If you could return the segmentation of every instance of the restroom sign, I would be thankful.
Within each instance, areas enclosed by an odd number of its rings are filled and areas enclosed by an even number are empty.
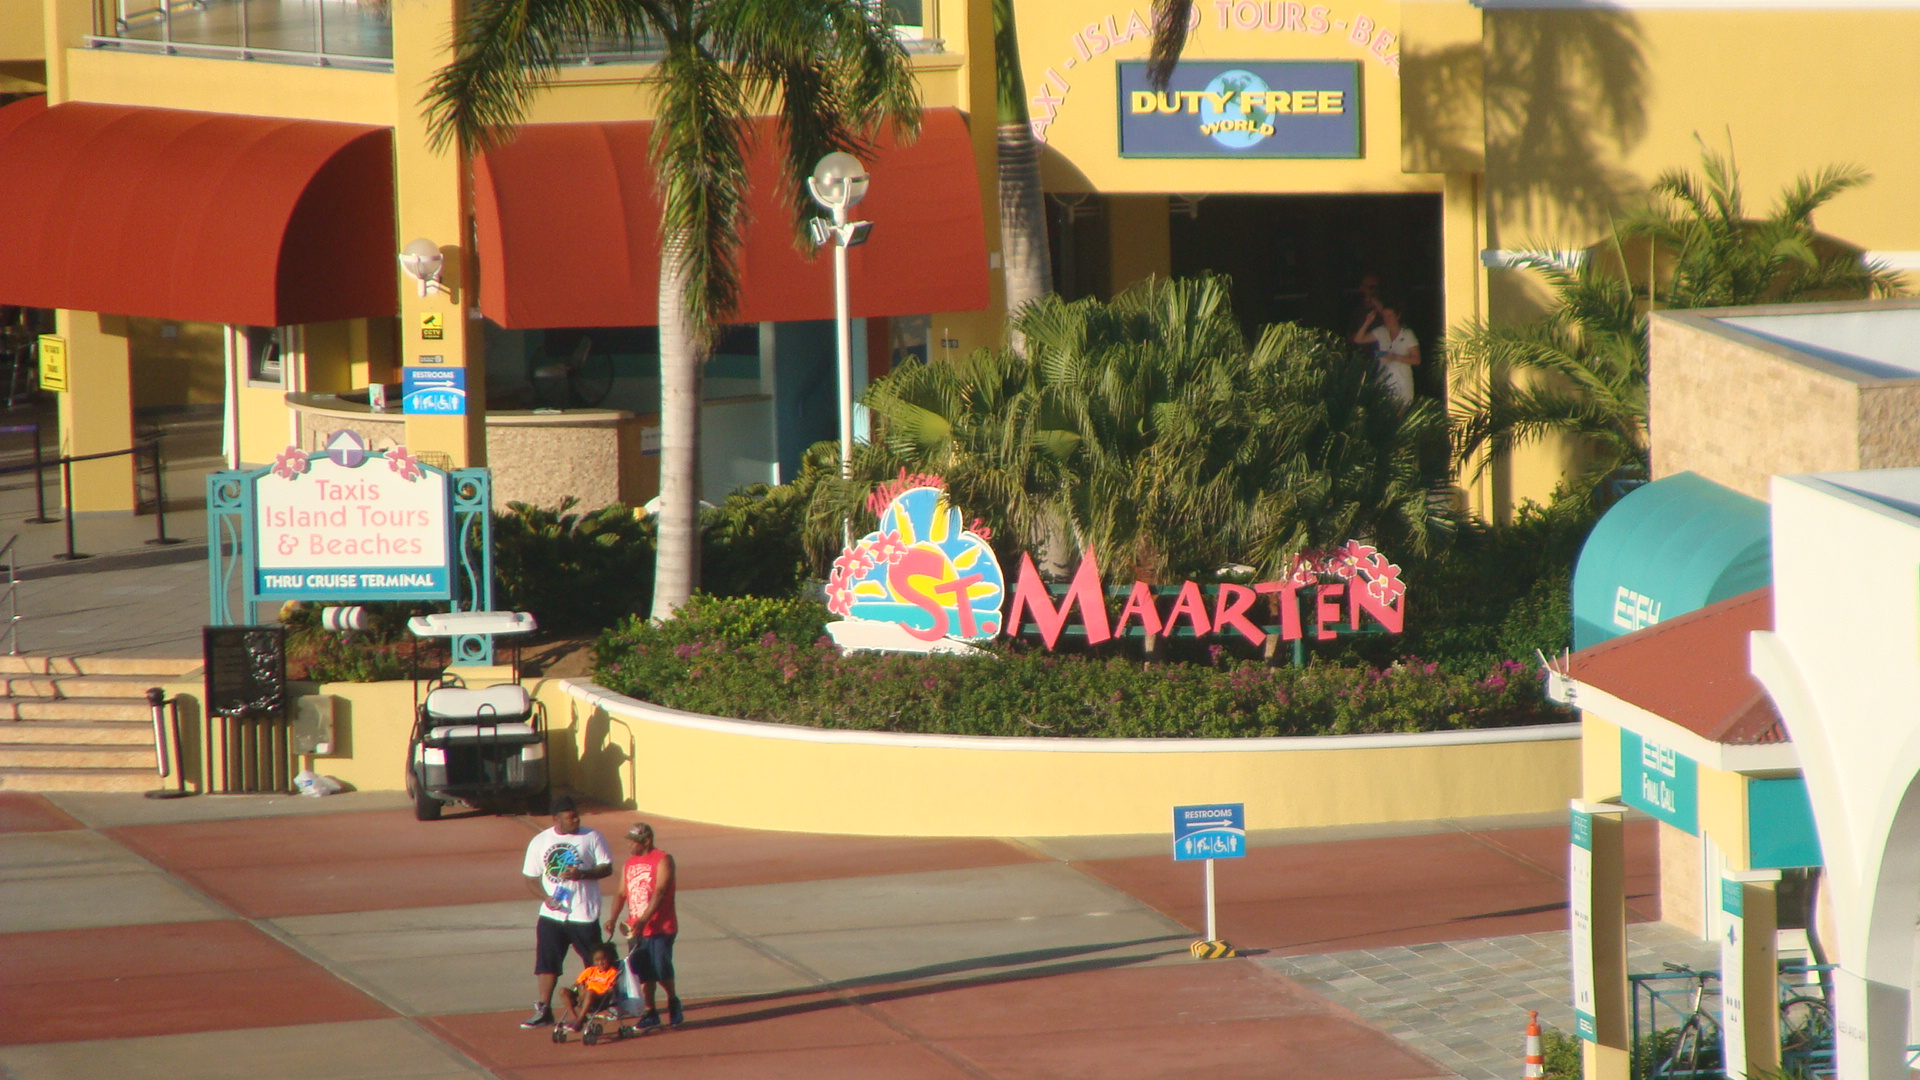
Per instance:
[[[1121,157],[1198,158],[1362,158],[1360,77],[1358,61],[1182,61],[1164,91],[1149,86],[1146,61],[1125,61],[1118,64],[1120,149]]]

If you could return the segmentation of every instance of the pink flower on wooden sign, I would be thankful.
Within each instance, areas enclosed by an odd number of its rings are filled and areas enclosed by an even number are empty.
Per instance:
[[[390,470],[398,473],[403,480],[413,481],[424,475],[418,459],[403,446],[396,446],[385,453]]]
[[[289,446],[286,450],[277,455],[272,470],[275,475],[285,479],[292,479],[307,472],[310,466],[309,458],[306,452],[297,446]]]

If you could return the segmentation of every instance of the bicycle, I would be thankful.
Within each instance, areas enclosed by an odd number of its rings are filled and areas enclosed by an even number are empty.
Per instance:
[[[582,336],[568,357],[559,359],[537,354],[529,359],[529,379],[540,402],[546,407],[560,409],[576,406],[590,408],[599,406],[606,400],[615,379],[612,358],[606,353],[594,354],[592,337]]]
[[[1700,972],[1683,965],[1668,962],[1663,965],[1666,970],[1689,976],[1694,982],[1689,1015],[1677,1032],[1672,1048],[1653,1072],[1654,1080],[1706,1080],[1721,1076],[1721,1037],[1718,1024],[1711,1014],[1701,1008],[1707,982],[1718,978],[1713,972]]]
[[[1791,992],[1779,1005],[1779,1029],[1782,1071],[1786,1074],[1812,1075],[1817,1068],[1830,1067],[1833,1050],[1834,1024],[1830,1006],[1824,998]]]

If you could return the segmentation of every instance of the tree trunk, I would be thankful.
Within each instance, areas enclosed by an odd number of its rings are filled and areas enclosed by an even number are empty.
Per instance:
[[[666,620],[693,595],[699,584],[700,536],[698,505],[700,486],[700,453],[699,436],[704,355],[685,304],[687,273],[682,257],[688,237],[663,238],[658,309],[660,364],[660,483],[655,576],[651,617]]]
[[[1006,308],[1009,318],[1030,302],[1053,291],[1052,272],[1043,194],[1038,162],[1040,146],[1033,132],[1021,69],[1012,0],[995,0],[993,8],[997,96],[998,199]],[[1024,338],[1009,326],[1009,343],[1016,353],[1024,353]]]

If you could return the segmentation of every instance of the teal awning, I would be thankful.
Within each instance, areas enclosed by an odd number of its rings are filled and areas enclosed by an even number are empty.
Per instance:
[[[1579,650],[1771,583],[1770,522],[1768,504],[1733,491],[1688,471],[1642,486],[1618,502],[1595,526],[1580,553],[1573,580],[1573,648]]]

